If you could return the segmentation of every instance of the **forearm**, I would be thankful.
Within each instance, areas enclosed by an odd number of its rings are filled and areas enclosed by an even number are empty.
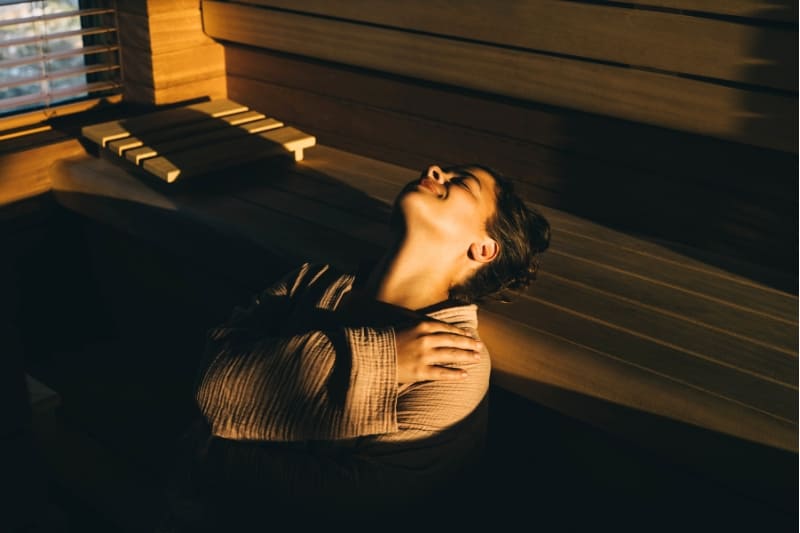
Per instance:
[[[327,331],[312,331],[288,337],[265,337],[243,341],[219,343],[199,383],[196,398],[215,435],[231,439],[270,441],[333,440],[397,431],[397,391],[394,331],[390,328],[335,328]]]

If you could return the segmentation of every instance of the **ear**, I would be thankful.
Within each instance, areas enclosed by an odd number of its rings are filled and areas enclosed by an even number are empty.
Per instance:
[[[496,258],[499,252],[499,244],[494,240],[490,238],[487,238],[480,242],[475,242],[470,245],[469,254],[470,259],[474,260],[481,263],[486,263],[490,262]]]

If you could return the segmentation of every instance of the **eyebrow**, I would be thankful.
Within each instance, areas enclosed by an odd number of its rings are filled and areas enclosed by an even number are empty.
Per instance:
[[[482,186],[481,182],[479,178],[473,174],[467,171],[459,171],[459,177],[468,178],[474,179],[477,184],[480,191],[481,190],[482,192]]]

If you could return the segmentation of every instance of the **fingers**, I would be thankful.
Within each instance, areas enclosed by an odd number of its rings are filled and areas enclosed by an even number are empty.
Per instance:
[[[467,350],[462,350],[450,348],[442,348],[425,357],[425,363],[429,365],[456,365],[473,364],[480,360],[480,353]]]
[[[429,377],[425,378],[428,380],[446,380],[457,381],[465,379],[468,377],[468,373],[463,370],[455,368],[451,368],[436,366],[431,366],[429,372]]]
[[[428,320],[406,329],[398,331],[396,337],[398,352],[398,382],[446,380],[455,381],[464,379],[469,375],[460,367],[478,362],[484,349],[483,343],[471,337],[469,331],[444,322]]]
[[[447,348],[477,353],[481,351],[483,347],[483,343],[469,336],[461,334],[443,333],[434,333],[424,337],[424,342],[428,349],[432,350],[449,349]]]

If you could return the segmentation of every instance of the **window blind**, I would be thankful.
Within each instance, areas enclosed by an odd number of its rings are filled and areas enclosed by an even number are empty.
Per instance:
[[[120,66],[115,5],[114,1],[88,2],[77,0],[44,0],[23,2],[0,0],[0,116],[49,107],[58,104],[82,99],[120,93],[122,75]]]

